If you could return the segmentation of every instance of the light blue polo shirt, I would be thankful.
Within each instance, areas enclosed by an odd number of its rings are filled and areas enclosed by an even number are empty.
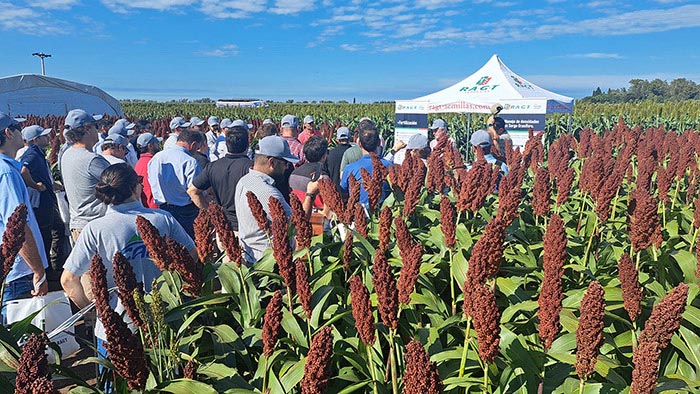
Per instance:
[[[193,181],[195,177],[201,173],[201,169],[196,159],[192,157],[186,149],[178,145],[168,148],[155,154],[148,165],[148,179],[152,189],[152,193],[156,204],[161,205],[165,203],[178,206],[185,206],[193,202],[187,193],[187,188]]]
[[[7,222],[17,206],[23,203],[27,206],[27,222],[35,240],[36,246],[44,268],[48,268],[48,261],[44,250],[44,246],[38,224],[31,205],[27,189],[21,177],[21,164],[12,158],[4,154],[0,154],[0,188],[4,197],[0,201],[0,235],[4,234],[6,228]],[[26,262],[19,253],[15,259],[14,263],[10,272],[6,278],[4,283],[9,283],[19,278],[29,275],[34,273]]]

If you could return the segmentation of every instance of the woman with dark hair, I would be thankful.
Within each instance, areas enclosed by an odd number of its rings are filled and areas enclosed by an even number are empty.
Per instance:
[[[108,287],[115,286],[112,261],[116,252],[121,252],[131,265],[136,276],[136,281],[143,283],[146,291],[150,291],[151,282],[162,273],[151,259],[137,230],[136,221],[137,215],[147,219],[159,230],[160,234],[173,239],[189,250],[191,255],[196,259],[196,251],[193,241],[170,213],[157,209],[144,208],[141,202],[142,180],[129,165],[122,163],[109,166],[104,170],[95,189],[95,197],[108,206],[105,216],[91,221],[85,226],[65,264],[61,280],[62,285],[67,295],[80,309],[92,302],[79,278],[89,270],[91,258],[97,252],[106,266]],[[105,340],[104,329],[98,321],[95,327],[95,334],[98,339],[98,345]],[[123,308],[117,301],[116,295],[112,294],[110,303],[117,313],[123,313]]]

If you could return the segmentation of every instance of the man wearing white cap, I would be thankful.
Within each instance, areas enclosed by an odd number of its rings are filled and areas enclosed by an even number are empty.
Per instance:
[[[299,134],[298,139],[304,145],[308,139],[313,136],[322,136],[319,130],[316,129],[315,125],[315,121],[312,115],[308,115],[304,117],[303,124],[303,131]]]
[[[164,144],[163,149],[169,149],[175,146],[178,139],[178,136],[180,131],[189,127],[190,123],[185,121],[182,117],[177,116],[172,119],[169,125],[171,131],[167,139]]]
[[[23,138],[28,144],[27,149],[19,161],[22,165],[21,173],[26,185],[38,223],[47,258],[51,256],[52,232],[53,228],[65,228],[58,211],[57,199],[53,189],[62,189],[61,185],[54,185],[45,150],[50,144],[49,135],[52,129],[44,129],[39,125],[25,127],[22,131]],[[60,270],[57,253],[51,264],[55,271]],[[62,250],[61,241],[64,237],[58,237],[59,241],[57,249]]]
[[[93,146],[98,141],[96,122],[102,116],[92,116],[83,110],[77,109],[69,111],[64,123],[66,139],[73,144],[65,152],[60,163],[64,185],[70,208],[70,223],[71,235],[75,241],[84,227],[88,222],[105,215],[106,206],[95,197],[95,187],[99,181],[102,173],[110,164],[105,158],[93,152]]]
[[[280,135],[286,140],[293,155],[299,158],[299,160],[294,166],[295,168],[301,165],[306,161],[303,152],[303,145],[298,138],[298,132],[299,122],[296,116],[289,114],[283,117],[280,124]]]
[[[346,150],[350,148],[351,133],[348,127],[342,126],[336,132],[336,146],[329,151],[326,163],[329,176],[338,189],[339,188],[340,182],[340,167],[341,161]]]
[[[220,125],[219,118],[215,116],[210,116],[207,121],[208,126],[208,130],[205,134],[207,139],[207,144],[209,148],[209,152],[211,153],[215,146],[217,137],[220,131]]]
[[[11,269],[5,280],[2,304],[5,305],[7,301],[29,296],[45,295],[48,290],[45,273],[48,264],[38,224],[33,209],[27,209],[27,221],[24,226],[25,240],[15,259]],[[3,192],[3,197],[0,201],[0,233],[4,233],[10,217],[20,204],[24,204],[29,208],[31,204],[28,193],[20,173],[20,164],[14,159],[17,150],[23,146],[20,121],[25,119],[14,119],[0,111],[0,188]],[[2,312],[4,322],[4,308]]]
[[[447,135],[447,126],[445,121],[441,119],[435,119],[430,128],[431,131],[433,131],[434,139],[430,143],[430,147],[433,151],[437,145],[438,141],[443,135]],[[449,140],[452,145],[455,146],[455,141],[449,136]]]
[[[129,142],[127,138],[135,133],[135,128],[126,128],[134,125],[133,123],[127,124],[125,119],[120,119],[108,130],[108,134],[106,138],[96,144],[93,150],[99,154],[103,154],[102,144],[111,136],[118,135],[122,136],[126,142],[126,152],[123,161],[133,167],[136,163],[138,159],[135,149]]]
[[[255,153],[253,168],[237,182],[235,196],[235,208],[238,221],[239,236],[244,248],[244,255],[249,266],[259,260],[265,251],[271,247],[269,240],[264,231],[260,229],[253,215],[247,199],[247,191],[253,192],[262,205],[269,218],[269,201],[271,197],[278,199],[284,208],[287,218],[291,217],[291,208],[285,200],[284,196],[275,185],[275,178],[284,174],[287,168],[287,163],[295,164],[300,160],[291,153],[288,143],[281,136],[269,136],[260,140],[258,149]],[[318,182],[308,182],[307,193],[304,203],[309,204],[318,192]]]
[[[103,142],[101,148],[103,157],[111,164],[126,163],[125,158],[128,151],[127,148],[127,141],[122,135],[116,134],[110,134]]]
[[[394,164],[403,164],[404,161],[407,155],[411,154],[415,155],[423,160],[424,164],[428,164],[426,160],[431,151],[429,145],[428,138],[422,134],[418,133],[411,136],[408,141],[405,148],[397,152],[393,159]]]
[[[506,163],[498,159],[493,155],[492,150],[494,147],[491,135],[485,130],[481,129],[473,133],[470,139],[470,142],[475,151],[480,147],[486,161],[500,168],[502,175],[508,175],[509,169]]]
[[[213,162],[223,157],[227,154],[226,141],[226,136],[228,132],[233,126],[234,122],[227,118],[224,118],[220,123],[220,133],[217,137],[214,146],[210,151],[210,161]]]

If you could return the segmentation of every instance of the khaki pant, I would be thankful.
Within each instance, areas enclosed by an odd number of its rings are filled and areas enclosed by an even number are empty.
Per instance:
[[[88,300],[93,301],[94,297],[92,293],[92,287],[90,279],[89,274],[85,273],[87,274],[82,275],[80,279],[83,288],[86,296]],[[70,230],[71,232],[71,236],[73,240],[74,244],[76,243],[82,230],[83,229],[76,229],[74,228]]]

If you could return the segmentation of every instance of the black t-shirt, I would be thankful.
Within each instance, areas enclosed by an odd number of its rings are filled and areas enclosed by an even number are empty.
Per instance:
[[[328,153],[326,164],[328,173],[328,174],[331,179],[336,186],[339,186],[340,182],[340,167],[343,155],[345,151],[352,146],[349,144],[339,144]]]
[[[248,158],[246,154],[226,154],[224,157],[211,163],[204,168],[201,174],[196,177],[193,181],[193,185],[200,190],[206,190],[212,188],[216,202],[223,207],[227,217],[232,226],[234,231],[238,231],[238,222],[236,217],[235,204],[235,191],[237,183],[249,170],[253,166],[253,161]]]

